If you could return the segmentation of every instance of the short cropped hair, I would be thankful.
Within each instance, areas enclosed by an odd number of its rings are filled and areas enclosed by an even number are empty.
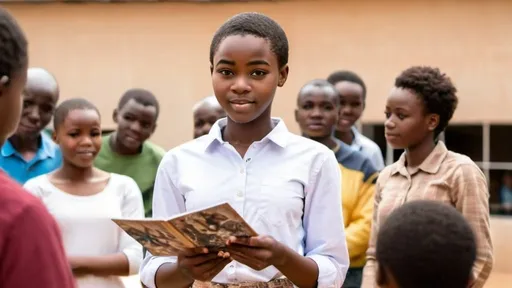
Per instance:
[[[341,71],[336,71],[332,73],[328,76],[327,81],[333,85],[336,85],[337,83],[345,81],[357,84],[361,86],[362,88],[362,92],[363,102],[367,101],[366,100],[367,89],[365,84],[363,80],[359,75],[354,72],[346,70],[339,70]]]
[[[304,85],[301,88],[298,94],[297,100],[297,104],[299,104],[299,101],[302,94],[307,92],[310,88],[317,88],[324,89],[327,91],[329,91],[335,96],[336,100],[335,99],[337,107],[340,103],[340,101],[339,97],[337,97],[338,93],[334,86],[326,80],[324,79],[315,79],[308,82]]]
[[[76,110],[95,110],[100,116],[100,113],[97,107],[89,101],[85,99],[81,98],[73,98],[64,101],[56,108],[53,121],[54,131],[57,131],[64,121],[70,112]]]
[[[160,108],[159,103],[153,93],[145,89],[137,88],[132,88],[134,89],[127,90],[122,96],[119,101],[118,106],[118,110],[121,110],[132,98],[136,102],[144,106],[151,106],[155,107],[156,111],[156,117],[158,117]]]
[[[420,200],[407,203],[392,212],[381,226],[377,237],[376,256],[379,268],[379,274],[377,278],[378,284],[382,286],[388,282],[385,271],[389,272],[395,279],[400,288],[466,288],[471,278],[472,268],[476,258],[476,239],[470,226],[460,212],[451,206],[435,201]]]
[[[240,36],[251,35],[255,37],[262,38],[268,41],[272,52],[276,55],[279,67],[280,68],[288,64],[289,46],[287,37],[281,26],[275,21],[269,17],[263,14],[252,12],[247,12],[238,14],[227,20],[214,34],[210,47],[210,62],[213,66],[213,61],[214,55],[217,51],[220,44],[224,39],[230,36]]]
[[[439,115],[439,123],[434,132],[436,137],[445,130],[457,107],[458,101],[456,94],[457,90],[449,77],[438,69],[426,66],[413,66],[402,72],[395,80],[395,87],[410,90],[424,101],[425,113],[431,113]]]
[[[28,43],[24,33],[15,19],[11,16],[9,12],[3,8],[0,8],[0,77],[5,76],[12,78],[13,74],[17,72],[28,64]]]

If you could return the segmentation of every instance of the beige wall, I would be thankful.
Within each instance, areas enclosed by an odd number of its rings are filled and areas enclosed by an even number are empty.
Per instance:
[[[191,138],[191,107],[195,101],[211,93],[208,57],[210,40],[217,27],[229,16],[241,11],[258,11],[266,13],[279,21],[287,32],[291,44],[290,77],[288,83],[278,93],[273,114],[284,118],[291,130],[298,131],[293,119],[294,99],[297,91],[304,82],[312,78],[324,77],[334,69],[343,68],[353,69],[363,75],[369,87],[369,102],[364,117],[365,121],[382,121],[384,100],[398,72],[414,64],[437,65],[453,77],[459,88],[461,102],[454,121],[463,122],[489,121],[512,122],[512,31],[512,1],[485,0],[460,2],[455,0],[419,1],[350,1],[294,1],[243,4],[69,4],[7,5],[23,25],[30,40],[31,65],[47,67],[56,74],[61,85],[63,98],[87,97],[99,105],[107,128],[112,128],[111,112],[122,92],[128,88],[138,86],[150,89],[159,97],[163,111],[154,140],[168,149]]]

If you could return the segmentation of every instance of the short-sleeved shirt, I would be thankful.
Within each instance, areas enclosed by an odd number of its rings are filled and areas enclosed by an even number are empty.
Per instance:
[[[152,203],[154,183],[158,167],[165,153],[164,149],[147,141],[144,141],[141,153],[134,155],[121,155],[113,151],[110,145],[111,134],[103,137],[101,150],[95,160],[95,166],[100,169],[111,173],[115,173],[128,176],[135,180],[141,191],[143,199],[145,212],[146,217],[150,217],[152,213]]]
[[[18,183],[23,184],[30,179],[40,175],[49,173],[60,167],[62,164],[62,157],[60,149],[46,133],[41,133],[39,147],[33,159],[26,161],[18,151],[14,147],[8,139],[2,147],[0,153],[0,168],[4,170],[11,178],[15,179]]]
[[[72,288],[75,284],[69,264],[65,255],[60,231],[56,223],[39,200],[24,190],[4,173],[0,170],[0,282],[2,287]]]

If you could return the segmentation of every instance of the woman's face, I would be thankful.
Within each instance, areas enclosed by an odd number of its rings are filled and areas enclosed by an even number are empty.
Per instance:
[[[394,87],[387,99],[385,111],[386,118],[385,125],[385,136],[388,143],[395,149],[406,149],[417,146],[425,140],[433,141],[433,133],[439,122],[438,115],[426,113],[422,98],[414,94],[411,90]]]
[[[91,167],[95,158],[100,151],[102,142],[101,135],[101,124],[100,117],[96,111],[92,109],[76,109],[69,112],[64,121],[57,129],[54,136],[56,143],[58,143],[61,149],[65,161],[77,167],[84,168]]]

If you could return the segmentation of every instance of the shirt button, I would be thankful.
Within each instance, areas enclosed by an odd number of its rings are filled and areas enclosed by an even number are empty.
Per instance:
[[[244,174],[245,173],[245,169],[243,168],[240,169],[240,174]]]
[[[237,192],[237,196],[239,197],[243,197],[243,192],[244,191],[240,190]]]

